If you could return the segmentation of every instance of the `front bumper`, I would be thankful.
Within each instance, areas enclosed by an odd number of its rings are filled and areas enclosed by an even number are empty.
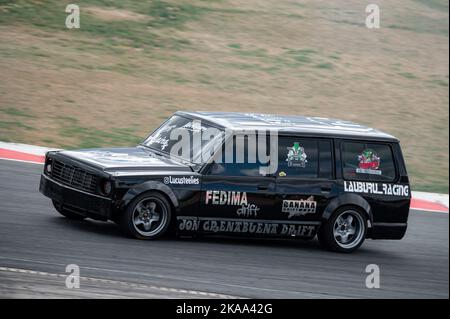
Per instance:
[[[62,207],[81,215],[95,219],[106,220],[112,216],[113,207],[113,203],[112,199],[98,195],[88,193],[54,181],[52,178],[42,173],[41,175],[39,191],[44,195],[58,202],[64,206]]]

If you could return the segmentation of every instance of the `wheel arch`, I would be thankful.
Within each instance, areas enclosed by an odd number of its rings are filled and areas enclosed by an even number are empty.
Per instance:
[[[334,212],[341,207],[346,206],[351,206],[359,208],[365,213],[367,218],[369,222],[369,228],[371,228],[373,224],[373,217],[372,210],[370,205],[362,196],[355,194],[344,194],[337,197],[330,201],[330,202],[326,207],[322,215],[322,221],[328,221]]]
[[[131,201],[137,196],[145,192],[154,191],[160,193],[168,199],[170,205],[176,210],[179,206],[179,202],[175,194],[171,188],[164,184],[158,181],[148,181],[141,184],[138,184],[129,189],[125,194],[122,199],[122,209],[128,206]]]

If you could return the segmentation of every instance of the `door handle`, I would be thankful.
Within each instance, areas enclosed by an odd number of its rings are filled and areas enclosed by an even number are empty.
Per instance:
[[[260,190],[267,190],[269,187],[269,185],[257,185],[257,189]]]
[[[321,187],[321,191],[324,193],[328,193],[331,192],[332,188],[331,187],[323,186],[325,187]]]

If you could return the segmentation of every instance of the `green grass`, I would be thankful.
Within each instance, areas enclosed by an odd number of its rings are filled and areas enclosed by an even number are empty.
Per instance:
[[[129,1],[107,1],[85,0],[80,6],[80,28],[69,30],[74,34],[87,34],[94,37],[99,37],[104,39],[97,44],[109,47],[125,45],[137,48],[170,47],[176,47],[189,45],[188,39],[182,39],[171,37],[163,38],[156,36],[154,30],[158,28],[181,28],[186,22],[197,20],[201,15],[214,11],[208,8],[186,4],[172,4],[162,1],[138,1],[134,3]],[[67,31],[65,24],[66,15],[65,10],[66,2],[52,0],[33,3],[23,0],[13,1],[3,0],[0,4],[5,12],[0,15],[0,24],[27,24],[40,29],[56,31]],[[129,10],[149,17],[148,21],[119,20],[105,21],[93,15],[82,11],[85,6],[102,6],[108,8],[120,8]]]
[[[440,34],[448,36],[448,29],[445,28],[445,26],[431,27],[423,27],[419,25],[405,25],[391,24],[386,27],[392,29],[417,32],[425,33]]]
[[[212,11],[211,9],[203,7],[197,6],[192,5],[187,3],[177,4],[170,4],[166,2],[162,1],[152,1],[150,6],[146,12],[146,13],[154,18],[148,24],[148,26],[160,28],[168,28],[166,27],[178,28],[183,25],[188,21],[197,20],[201,15]]]
[[[22,110],[18,109],[14,107],[9,107],[0,109],[1,113],[2,112],[5,114],[12,116],[19,117],[33,118],[34,117],[30,112],[26,112]]]
[[[35,130],[34,127],[27,125],[22,122],[15,120],[9,121],[1,120],[0,123],[0,130],[8,130],[12,131],[23,128],[23,129],[31,131]]]
[[[414,168],[408,167],[408,172],[413,191],[420,191],[440,193],[448,193],[449,184],[448,181],[441,179],[430,178],[430,176],[425,172],[417,170]]]
[[[228,45],[230,48],[237,49],[241,49],[241,44],[237,43],[233,43]]]
[[[319,64],[318,64],[314,67],[321,69],[325,69],[330,70],[334,68],[333,64],[329,63],[321,63]]]
[[[449,82],[444,80],[438,79],[434,80],[431,80],[430,82],[438,86],[447,87],[449,86]]]
[[[449,1],[445,0],[413,0],[424,5],[430,8],[441,11],[448,11],[449,9]]]
[[[236,51],[237,54],[241,56],[248,57],[258,57],[256,58],[266,57],[267,55],[266,50],[261,48],[256,48],[258,49],[245,50],[241,49]]]
[[[412,190],[415,191],[420,191],[436,193],[444,193],[448,194],[448,190],[449,186],[448,183],[446,183],[442,181],[437,180],[430,183],[418,183],[413,180],[412,185]]]
[[[131,127],[113,127],[108,130],[100,130],[95,128],[84,126],[79,123],[79,120],[73,117],[60,116],[56,118],[60,126],[58,134],[61,137],[65,137],[70,138],[76,136],[78,141],[78,144],[73,144],[68,148],[92,148],[109,146],[114,145],[118,146],[123,145],[137,145],[144,137],[136,135],[136,129]]]
[[[312,56],[317,53],[317,51],[313,49],[288,49],[286,53],[293,61],[297,63],[304,64],[311,63],[313,58]]]
[[[415,75],[409,72],[402,72],[398,74],[405,78],[410,79],[415,79],[416,77]]]
[[[185,25],[189,22],[196,21],[206,15],[211,15],[219,13],[240,14],[252,12],[232,8],[228,9],[221,9],[208,7],[209,2],[205,1],[200,5],[195,5],[183,2],[175,3],[158,0],[150,1],[122,1],[84,0],[80,5],[80,28],[69,30],[74,36],[85,35],[102,39],[96,43],[96,50],[117,50],[116,54],[124,52],[116,47],[125,46],[136,48],[143,48],[149,50],[156,48],[169,48],[173,50],[180,50],[184,47],[192,45],[189,39],[171,34],[161,36],[157,29],[185,29]],[[66,2],[54,0],[38,2],[32,2],[24,0],[1,0],[0,5],[3,11],[0,15],[0,25],[30,25],[35,28],[55,32],[69,31],[65,26],[65,19],[67,15],[65,11]],[[90,5],[107,9],[121,9],[142,15],[149,19],[130,19],[106,21],[83,10]],[[44,52],[35,52],[35,56],[48,57]],[[87,48],[80,46],[78,50],[86,50]],[[250,50],[247,54],[253,54]]]
[[[331,54],[333,55],[329,55],[329,58],[336,60],[340,60],[340,56],[337,54]]]
[[[79,143],[70,147],[71,148],[89,148],[104,147],[114,145],[135,145],[142,141],[142,137],[134,135],[134,129],[130,128],[114,128],[109,131],[104,131],[93,128],[85,127],[74,124],[63,127],[60,130],[58,135],[67,137],[78,136],[79,138]]]

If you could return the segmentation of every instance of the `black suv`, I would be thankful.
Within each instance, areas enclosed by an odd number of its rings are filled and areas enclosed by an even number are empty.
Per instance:
[[[404,161],[398,140],[392,136],[373,129],[350,122],[323,118],[242,113],[208,112],[177,112],[137,146],[130,148],[110,148],[47,152],[39,190],[52,200],[57,211],[68,218],[77,219],[90,218],[118,223],[128,235],[141,239],[155,239],[172,230],[179,234],[208,233],[312,239],[316,235],[323,246],[334,251],[351,252],[358,248],[366,238],[379,239],[401,239],[406,233],[410,202],[410,188]]]

